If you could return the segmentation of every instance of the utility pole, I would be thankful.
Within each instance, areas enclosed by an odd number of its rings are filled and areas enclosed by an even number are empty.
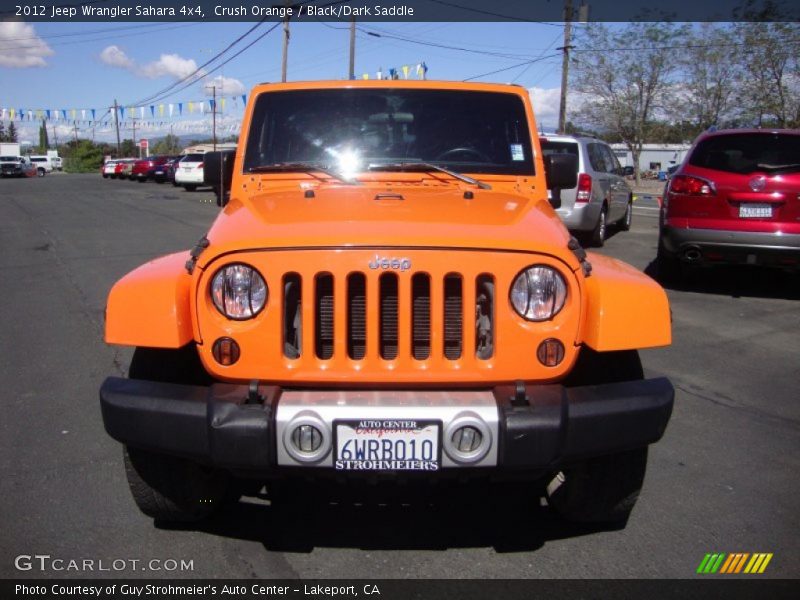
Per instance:
[[[53,130],[55,145],[56,150],[58,149],[58,145],[57,128],[55,121],[53,124]]]
[[[216,133],[216,116],[217,112],[216,91],[216,85],[211,84],[204,87],[211,88],[213,97],[212,104],[212,137],[213,151],[216,151],[217,142]]]
[[[355,77],[355,47],[356,37],[355,16],[353,16],[351,20],[350,27],[350,41],[349,64],[349,79],[354,81]]]
[[[288,49],[290,35],[289,26],[289,14],[287,10],[287,15],[284,19],[283,24],[283,29],[284,35],[283,44],[282,67],[282,82],[287,82],[287,71]],[[286,0],[286,5],[288,9],[290,0]]]
[[[130,117],[131,123],[132,121],[133,139],[133,144],[135,148],[137,147],[136,138],[136,121],[139,119],[135,117]],[[141,158],[141,149],[139,149],[139,158]]]
[[[77,148],[78,140],[78,130],[77,121],[74,122],[74,127],[73,127],[75,135],[75,144]]]
[[[565,133],[566,123],[566,109],[569,61],[569,52],[574,46],[570,45],[571,39],[571,27],[573,15],[572,0],[565,0],[564,17],[564,45],[557,50],[563,50],[562,67],[562,73],[558,133]]]
[[[119,130],[118,107],[117,101],[115,98],[114,103],[114,112],[116,133],[117,147],[117,157],[120,157],[121,152],[120,135]]]

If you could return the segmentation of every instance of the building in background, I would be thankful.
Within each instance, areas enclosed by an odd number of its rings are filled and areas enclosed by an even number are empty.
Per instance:
[[[680,165],[691,146],[690,144],[644,144],[640,157],[639,166],[641,171],[666,172],[670,167]],[[633,159],[632,154],[627,148],[625,144],[611,144],[612,150],[623,167],[628,166],[633,166]]]

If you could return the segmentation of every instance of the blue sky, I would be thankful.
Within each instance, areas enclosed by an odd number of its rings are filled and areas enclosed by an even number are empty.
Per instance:
[[[0,72],[0,108],[49,109],[105,109],[116,99],[128,107],[167,86],[208,60],[252,27],[255,23],[157,23],[16,23],[0,23]],[[541,61],[490,75],[477,80],[518,83],[533,90],[539,120],[549,127],[556,123],[561,60],[556,48],[563,44],[562,24],[504,23],[361,23],[356,45],[356,76],[408,65],[413,67],[423,60],[428,67],[428,78],[459,80],[505,68],[541,56]],[[341,79],[347,77],[349,42],[348,24],[338,23],[304,23],[292,23],[288,73],[289,80]],[[219,70],[175,95],[157,100],[155,104],[197,101],[208,97],[204,88],[211,80],[222,87],[226,96],[246,92],[257,82],[280,80],[282,33],[281,26]],[[175,105],[173,123],[195,121],[193,132],[199,131],[211,118],[198,113],[178,119]],[[242,104],[227,100],[224,119],[233,128]],[[228,56],[273,25],[265,23],[225,56]],[[473,49],[478,53],[428,46],[429,43]],[[155,126],[150,135],[163,135],[169,127]],[[145,119],[165,123],[166,118],[151,119],[148,102]],[[65,135],[69,127],[62,120],[58,135]],[[94,131],[99,139],[108,139],[108,131]],[[386,36],[414,39],[414,44]],[[384,37],[367,35],[366,30]]]

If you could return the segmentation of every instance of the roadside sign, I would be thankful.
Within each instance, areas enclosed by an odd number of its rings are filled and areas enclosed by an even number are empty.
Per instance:
[[[148,140],[146,139],[142,139],[139,141],[139,145],[141,149],[147,149],[148,147]]]

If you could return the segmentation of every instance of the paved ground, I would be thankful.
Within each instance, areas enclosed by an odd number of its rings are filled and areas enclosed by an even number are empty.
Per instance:
[[[258,502],[243,502],[200,529],[161,529],[137,512],[126,486],[119,445],[104,435],[96,392],[104,376],[124,373],[131,351],[107,347],[101,339],[106,292],[117,278],[152,257],[191,246],[206,230],[217,210],[209,192],[188,193],[167,185],[106,181],[95,175],[54,175],[40,179],[0,181],[0,384],[3,412],[0,433],[0,577],[81,575],[57,570],[17,572],[13,562],[18,555],[41,554],[69,560],[162,559],[193,560],[194,569],[179,576],[276,577],[463,577],[486,578],[592,577],[691,577],[706,552],[774,552],[766,577],[800,577],[800,405],[796,386],[800,375],[800,279],[779,273],[729,269],[699,275],[681,289],[669,290],[674,316],[674,345],[642,353],[648,375],[669,375],[677,389],[675,410],[664,440],[651,449],[649,470],[642,497],[626,528],[612,532],[570,528],[515,489],[477,496],[462,494],[443,507],[321,507],[313,514],[283,513]],[[602,251],[647,270],[656,252],[656,201],[644,195],[637,200],[633,231],[614,235]],[[157,576],[166,573],[125,570],[116,575]]]

